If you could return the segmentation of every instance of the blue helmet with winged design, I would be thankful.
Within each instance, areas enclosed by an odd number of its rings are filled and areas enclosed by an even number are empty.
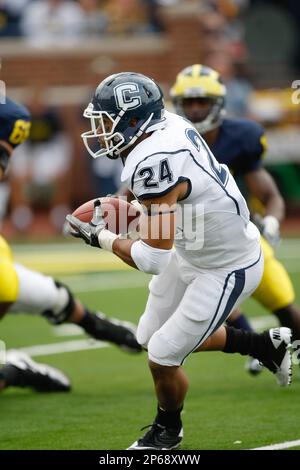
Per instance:
[[[138,73],[130,72],[124,72],[109,76],[100,83],[91,102],[84,112],[84,117],[89,118],[91,122],[91,130],[82,134],[83,141],[89,153],[95,158],[105,155],[113,159],[118,158],[123,151],[133,145],[142,134],[151,132],[161,127],[164,120],[164,108],[163,95],[161,89],[153,80],[146,76]],[[95,149],[95,138],[97,143],[97,149]]]

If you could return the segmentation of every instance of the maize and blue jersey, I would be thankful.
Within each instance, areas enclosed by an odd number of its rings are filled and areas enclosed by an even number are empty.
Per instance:
[[[266,145],[264,129],[257,123],[253,121],[245,119],[225,119],[219,127],[219,133],[216,142],[211,146],[211,150],[215,157],[219,162],[227,165],[234,177],[239,177],[256,170],[262,166],[262,159],[266,149]]]
[[[2,140],[10,145],[14,148],[25,141],[28,138],[31,124],[29,111],[22,105],[16,103],[9,98],[6,98],[6,103],[0,103],[0,141]]]

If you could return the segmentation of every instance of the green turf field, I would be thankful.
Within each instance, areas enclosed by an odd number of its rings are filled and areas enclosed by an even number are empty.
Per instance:
[[[140,428],[150,423],[154,416],[156,406],[151,378],[148,371],[146,353],[136,356],[128,355],[111,346],[92,349],[95,343],[88,341],[79,332],[62,327],[54,328],[41,318],[22,315],[9,315],[2,321],[0,338],[6,342],[7,348],[28,348],[36,359],[62,368],[72,378],[73,390],[70,394],[39,395],[26,390],[14,389],[5,390],[1,397],[0,449],[124,449],[141,435]],[[186,400],[184,413],[185,437],[181,449],[246,449],[300,439],[299,421],[300,415],[300,380],[298,376],[298,368],[294,366],[294,381],[289,389],[280,389],[275,383],[274,377],[266,370],[257,378],[249,377],[244,370],[244,357],[219,353],[202,353],[193,355],[187,362],[185,367],[190,379],[190,390]],[[97,252],[82,245],[73,243],[69,245],[17,246],[15,250],[16,259],[41,270],[59,274],[62,280],[67,281],[81,299],[92,308],[99,309],[113,316],[137,321],[147,298],[147,276],[137,272],[124,270],[124,266],[104,253]],[[300,240],[286,240],[277,252],[290,272],[300,304]],[[245,306],[258,326],[265,327],[272,324],[272,317],[250,299]],[[57,352],[57,348],[65,349],[67,342],[74,342],[69,344],[71,352]],[[48,347],[53,343],[57,343],[52,351]]]

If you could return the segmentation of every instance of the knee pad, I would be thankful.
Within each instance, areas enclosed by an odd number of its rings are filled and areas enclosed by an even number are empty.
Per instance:
[[[180,366],[185,353],[182,351],[183,347],[182,341],[176,341],[176,335],[172,338],[165,329],[157,331],[153,334],[148,344],[148,356],[150,360],[160,365],[165,366]]]
[[[136,334],[137,341],[143,348],[147,350],[148,346],[148,344],[152,336],[158,328],[158,327],[153,320],[150,324],[148,313],[144,313],[140,318],[137,329],[137,333]]]
[[[72,294],[66,286],[59,282],[57,282],[51,277],[29,269],[17,263],[13,263],[18,277],[19,285],[19,291],[17,300],[10,310],[13,312],[19,312],[41,314],[45,316],[51,323],[59,324],[67,320],[71,314],[74,308],[74,299]]]
[[[42,315],[51,323],[57,325],[63,323],[68,320],[74,309],[75,301],[73,295],[67,286],[62,283],[58,281],[55,281],[55,285],[57,289],[57,301],[55,306],[51,309],[47,309],[42,312]]]
[[[139,321],[136,334],[137,342],[145,349],[147,348],[149,340],[150,340],[151,336],[150,332],[148,332],[146,320],[145,322],[145,315],[146,314],[142,315]]]

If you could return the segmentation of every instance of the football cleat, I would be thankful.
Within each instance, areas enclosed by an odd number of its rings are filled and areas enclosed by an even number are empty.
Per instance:
[[[166,427],[154,422],[151,426],[145,426],[151,428],[139,439],[132,444],[127,450],[169,450],[178,448],[183,437],[183,428],[172,428]]]
[[[245,364],[245,370],[250,374],[254,376],[258,375],[262,372],[263,368],[263,366],[259,360],[250,356],[249,357]]]
[[[143,351],[143,349],[137,341],[136,336],[136,326],[132,323],[127,321],[123,321],[109,317],[109,318],[105,316],[102,312],[97,312],[96,315],[101,321],[101,334],[103,335],[103,339],[111,342],[115,344],[123,350],[127,352],[134,353],[139,353]]]
[[[39,392],[67,392],[71,390],[71,386],[70,381],[66,375],[58,369],[48,365],[35,362],[28,355],[20,351],[12,350],[7,353],[6,360],[6,366],[11,366],[17,369],[18,373],[15,385],[21,387],[29,387]]]
[[[273,328],[263,333],[267,343],[267,353],[265,357],[258,357],[259,361],[272,372],[275,374],[278,385],[282,386],[286,386],[291,383],[292,375],[292,363],[291,340],[292,334],[290,329],[285,327]]]

